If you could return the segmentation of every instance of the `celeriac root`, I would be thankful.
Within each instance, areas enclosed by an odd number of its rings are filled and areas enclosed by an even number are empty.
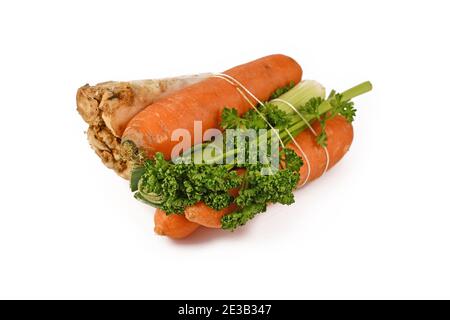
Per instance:
[[[114,170],[121,177],[129,180],[132,163],[128,157],[123,157],[127,152],[121,145],[121,137],[128,122],[138,113],[155,101],[182,88],[201,81],[210,76],[210,74],[201,74],[197,75],[153,80],[144,80],[124,82],[105,82],[92,86],[86,85],[78,89],[77,96],[77,109],[84,120],[89,126],[87,133],[88,141],[93,149],[107,167]]]

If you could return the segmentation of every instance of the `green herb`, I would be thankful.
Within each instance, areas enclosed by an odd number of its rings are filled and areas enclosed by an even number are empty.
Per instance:
[[[250,129],[256,129],[254,130],[265,129],[267,126],[267,124],[263,117],[256,111],[256,110],[252,109],[251,110],[244,114],[243,119],[245,119],[245,128]],[[220,125],[223,127],[223,124]]]
[[[223,209],[232,203],[234,199],[227,193],[230,189],[238,187],[242,184],[242,178],[234,171],[230,171],[226,166],[218,165],[174,163],[170,161],[165,160],[161,153],[156,153],[154,160],[147,160],[144,164],[145,173],[141,175],[138,186],[138,194],[149,203],[164,210],[168,214],[176,213],[178,214],[183,213],[186,207],[202,201],[209,206],[217,210]],[[142,167],[134,171],[141,171]]]
[[[279,109],[275,104],[269,103],[265,103],[264,105],[260,107],[260,112],[272,126],[278,129],[283,129],[287,127],[290,123],[291,120],[288,113],[284,111]]]
[[[247,170],[242,187],[235,201],[239,209],[237,211],[223,217],[222,220],[222,229],[233,230],[243,225],[257,214],[266,211],[267,203],[278,203],[288,205],[294,203],[294,196],[293,192],[299,181],[300,177],[298,172],[302,164],[302,160],[291,149],[283,149],[285,164],[285,169],[279,170],[269,175],[263,175],[261,168],[271,169],[266,165],[259,164],[247,166]]]
[[[283,87],[277,89],[270,97],[271,100],[274,99],[278,98],[285,93],[289,91],[295,86],[295,82],[291,81],[289,84]]]
[[[239,128],[247,126],[246,125],[246,119],[240,117],[238,114],[237,110],[233,108],[225,108],[222,112],[221,116],[222,120],[222,128],[225,129],[235,129]]]
[[[282,157],[283,161],[284,164],[287,169],[295,172],[299,172],[300,169],[303,164],[303,162],[302,158],[298,157],[297,154],[291,149],[285,148],[281,150],[280,155]]]
[[[320,133],[316,136],[316,143],[322,146],[327,146],[327,138],[325,130],[326,119],[327,120],[326,116],[322,115],[319,109],[320,106],[324,100],[321,98],[313,98],[305,104],[299,111],[301,113],[305,116],[307,115],[311,117],[312,119],[316,120],[320,123],[321,129]]]
[[[224,108],[221,115],[221,127],[224,129],[266,129],[268,126],[267,121],[272,127],[282,128],[286,128],[289,124],[290,121],[289,116],[285,111],[279,109],[276,104],[266,103],[264,105],[256,107],[256,110],[252,109],[244,114],[242,117],[239,116],[237,110],[232,108]]]

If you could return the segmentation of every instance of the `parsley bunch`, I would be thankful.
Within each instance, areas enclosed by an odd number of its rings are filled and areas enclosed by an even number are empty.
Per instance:
[[[222,219],[222,229],[233,230],[245,224],[259,213],[265,212],[269,203],[277,203],[289,205],[295,202],[293,191],[296,187],[300,178],[299,171],[303,163],[300,157],[293,151],[289,149],[283,149],[284,162],[285,168],[277,171],[269,175],[262,175],[262,168],[271,169],[266,165],[259,164],[247,166],[246,174],[244,177],[243,185],[235,201],[239,209],[229,215],[225,215]]]
[[[131,187],[132,191],[136,191],[135,197],[143,202],[162,209],[168,214],[174,213],[179,214],[183,213],[186,207],[191,206],[201,201],[210,207],[216,210],[220,210],[228,206],[234,201],[233,197],[229,194],[229,190],[241,186],[242,182],[242,178],[234,171],[229,170],[226,166],[218,165],[175,163],[165,160],[162,153],[157,153],[153,160],[146,160],[143,167],[133,170],[131,181]]]

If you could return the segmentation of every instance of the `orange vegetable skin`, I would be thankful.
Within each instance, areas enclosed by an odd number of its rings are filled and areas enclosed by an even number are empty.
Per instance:
[[[203,226],[210,228],[221,228],[221,220],[223,216],[231,213],[237,209],[235,203],[228,207],[218,211],[211,208],[202,202],[200,202],[190,207],[186,208],[185,212],[185,216],[188,221],[191,221]]]
[[[188,236],[194,232],[199,226],[198,224],[187,220],[184,215],[180,215],[176,214],[167,215],[163,210],[157,209],[154,218],[155,227],[154,229],[157,234],[167,236],[171,238],[178,239],[184,238]]]
[[[207,129],[218,128],[220,121],[220,116],[223,108],[228,107],[237,108],[239,115],[249,110],[251,106],[242,96],[235,87],[223,79],[215,78],[209,78],[203,81],[180,90],[167,97],[156,102],[139,113],[130,121],[122,137],[122,141],[131,141],[142,151],[151,157],[157,152],[162,152],[166,158],[170,158],[173,147],[180,142],[171,140],[171,136],[175,129],[187,129],[193,138],[192,144],[202,143],[202,137],[194,134],[194,121],[202,121],[202,135]],[[261,101],[266,101],[275,90],[292,82],[297,83],[301,80],[302,70],[296,61],[289,57],[282,55],[272,55],[236,67],[224,72],[240,82]],[[256,105],[256,101],[252,102]]]
[[[345,120],[342,116],[337,116],[332,119],[328,120],[325,128],[328,138],[329,165],[328,170],[332,168],[345,154],[349,149],[353,139],[353,126]],[[305,153],[310,163],[311,169],[310,175],[308,179],[308,183],[321,176],[326,166],[327,157],[324,149],[316,143],[315,137],[310,130],[305,130],[295,137],[295,139]],[[213,228],[221,228],[221,217],[234,211],[236,207],[232,206],[219,211],[212,209],[201,202],[186,209],[185,214],[187,219],[203,226]],[[299,186],[303,184],[308,174],[308,167],[305,161],[300,171],[300,177]],[[295,145],[291,142],[287,147],[295,151],[301,158],[303,156]],[[312,125],[316,132],[320,132],[320,126],[318,122]]]
[[[329,154],[329,161],[328,170],[332,168],[338,161],[342,159],[349,149],[353,140],[353,127],[346,119],[339,115],[327,121],[325,129],[328,139],[327,149]],[[299,144],[304,151],[310,163],[311,169],[308,183],[320,177],[324,171],[327,160],[326,153],[323,147],[319,146],[316,142],[316,139],[310,130],[305,130],[295,137],[296,142]],[[299,185],[302,185],[307,177],[308,171],[308,167],[304,158],[304,164],[300,170],[300,178]],[[299,156],[303,158],[303,156],[296,146],[291,142],[288,147],[296,152]],[[320,126],[317,122],[312,124],[312,126],[316,132],[321,132]]]
[[[225,215],[231,213],[237,209],[237,205],[233,204],[228,207],[221,210],[215,210],[207,206],[202,202],[200,202],[195,205],[187,208],[184,213],[187,220],[194,222],[206,227],[211,228],[221,228],[221,218]],[[239,189],[237,188],[230,190],[230,194],[235,197],[238,195]],[[246,171],[243,169],[237,169],[236,171],[238,175],[242,176]]]

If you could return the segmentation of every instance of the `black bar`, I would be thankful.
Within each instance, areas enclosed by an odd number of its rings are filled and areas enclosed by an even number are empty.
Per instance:
[[[350,300],[341,301],[293,300],[167,300],[133,301],[133,305],[116,301],[98,301],[90,300],[88,307],[68,305],[64,308],[56,308],[43,304],[30,308],[14,308],[14,314],[18,316],[30,311],[35,316],[39,315],[64,317],[68,315],[76,319],[83,319],[87,316],[104,318],[111,315],[119,319],[181,319],[185,320],[218,319],[281,319],[285,320],[294,319],[361,319],[372,318],[382,320],[389,318],[397,318],[402,319],[410,315],[415,318],[432,319],[438,319],[448,317],[448,301],[438,301],[431,308],[422,302],[431,302],[414,300],[407,301],[395,300],[386,301],[380,300],[375,301],[367,300],[354,301]],[[71,303],[71,301],[59,301],[59,303]],[[17,301],[11,301],[13,306]]]

